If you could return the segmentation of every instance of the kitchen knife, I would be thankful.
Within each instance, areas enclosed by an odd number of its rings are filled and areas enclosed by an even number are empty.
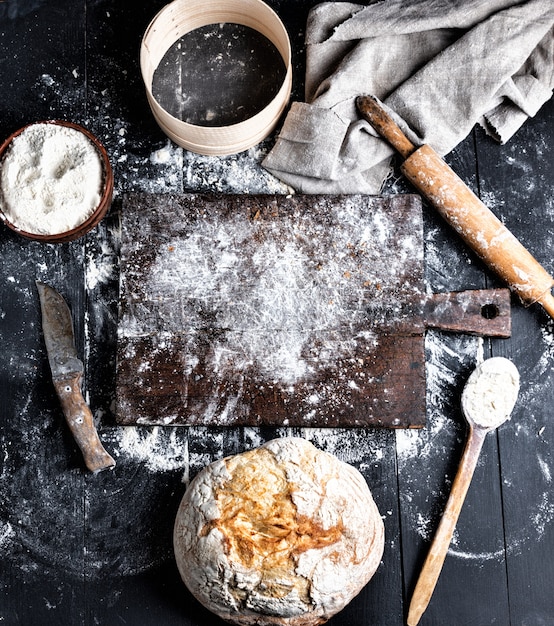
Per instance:
[[[43,332],[54,386],[61,403],[66,420],[77,443],[82,452],[87,468],[94,473],[115,467],[115,461],[106,451],[100,441],[93,420],[92,414],[82,395],[81,386],[83,364],[78,358],[75,344],[73,327],[70,310],[62,296],[51,287],[37,280],[37,286],[41,303]]]

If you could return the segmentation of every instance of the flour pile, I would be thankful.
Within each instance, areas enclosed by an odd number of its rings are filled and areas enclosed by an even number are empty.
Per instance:
[[[514,364],[506,358],[500,357],[494,357],[483,362],[476,368],[466,383],[462,397],[462,406],[465,414],[478,426],[484,428],[496,428],[509,418],[518,397],[520,382],[519,372]]]
[[[101,158],[96,148],[86,135],[74,128],[51,123],[39,123],[29,126],[13,139],[4,156],[0,173],[0,207],[6,219],[17,229],[31,234],[48,235],[64,233],[80,225],[91,215],[100,203],[103,183],[103,172]]]

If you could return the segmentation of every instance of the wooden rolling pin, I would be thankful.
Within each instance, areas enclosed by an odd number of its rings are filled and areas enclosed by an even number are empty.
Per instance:
[[[368,96],[359,96],[356,101],[357,108],[363,116],[405,159],[400,169],[405,176],[438,211],[482,260],[506,282],[512,291],[518,295],[524,304],[540,303],[547,313],[554,318],[554,298],[551,292],[554,279],[491,211],[481,201],[430,146],[424,145],[418,148],[411,142],[374,97]]]

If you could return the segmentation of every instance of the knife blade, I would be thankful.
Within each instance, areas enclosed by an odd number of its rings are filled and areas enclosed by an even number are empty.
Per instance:
[[[73,326],[70,309],[62,296],[47,284],[36,281],[41,307],[43,333],[54,386],[62,407],[65,418],[74,437],[83,455],[87,468],[94,473],[115,467],[115,461],[104,448],[99,438],[90,409],[84,400],[81,389],[83,370],[83,363],[78,357],[75,343]]]

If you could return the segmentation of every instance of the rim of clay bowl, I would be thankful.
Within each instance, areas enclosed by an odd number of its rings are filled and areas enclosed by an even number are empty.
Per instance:
[[[75,228],[61,233],[49,234],[30,233],[19,228],[11,222],[0,208],[0,218],[9,229],[28,239],[50,243],[62,243],[78,239],[90,231],[101,221],[108,211],[112,203],[114,180],[112,167],[106,150],[98,138],[85,128],[73,122],[55,119],[30,122],[11,134],[0,146],[0,169],[6,151],[14,139],[30,127],[45,124],[62,126],[74,129],[85,135],[95,147],[101,160],[103,173],[103,189],[99,203],[90,216]]]

